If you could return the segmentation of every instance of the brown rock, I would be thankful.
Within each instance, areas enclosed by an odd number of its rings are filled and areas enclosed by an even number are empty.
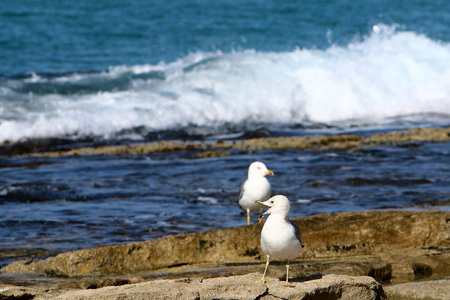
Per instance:
[[[294,220],[298,225],[302,233],[302,240],[306,246],[300,258],[292,264],[298,275],[303,276],[313,273],[341,273],[353,275],[368,275],[379,276],[380,280],[388,279],[399,273],[398,264],[410,265],[416,277],[443,276],[448,275],[450,265],[450,213],[434,211],[413,212],[409,211],[369,211],[371,212],[330,214],[318,215]],[[109,246],[63,253],[47,259],[32,262],[26,261],[18,261],[2,268],[0,272],[41,273],[53,276],[76,276],[118,274],[138,274],[169,267],[174,270],[178,266],[188,266],[202,264],[214,264],[217,272],[217,263],[225,270],[232,264],[257,264],[261,269],[264,258],[259,243],[262,224],[221,229],[198,233],[176,235],[150,241],[114,246]],[[336,268],[346,262],[350,272],[336,272]],[[272,267],[268,270],[274,272],[284,269],[283,265]],[[388,264],[392,266],[379,269]]]

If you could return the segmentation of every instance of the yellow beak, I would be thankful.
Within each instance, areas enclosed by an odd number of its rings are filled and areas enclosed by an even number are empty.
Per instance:
[[[268,170],[264,173],[267,175],[269,175],[273,176],[274,174],[274,172],[270,170]]]
[[[263,216],[269,213],[269,212],[271,208],[270,206],[262,215]]]
[[[268,207],[268,209],[261,215],[263,216],[269,213],[269,212],[271,208],[272,207]],[[256,201],[256,202],[264,205],[263,202],[264,201]]]

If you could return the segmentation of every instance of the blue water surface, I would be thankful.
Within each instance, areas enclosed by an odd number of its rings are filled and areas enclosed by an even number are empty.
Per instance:
[[[219,50],[227,52],[251,49],[267,52],[291,51],[296,48],[326,48],[331,44],[343,45],[369,34],[373,26],[379,23],[389,25],[398,24],[401,28],[423,34],[433,39],[445,42],[450,41],[450,3],[446,1],[387,1],[353,1],[349,0],[335,1],[200,1],[190,1],[176,0],[172,1],[118,0],[104,1],[72,0],[50,1],[21,0],[17,1],[5,0],[0,6],[0,51],[2,58],[0,72],[10,75],[34,71],[49,72],[104,70],[112,66],[127,65],[155,64],[161,61],[172,62],[192,52]]]

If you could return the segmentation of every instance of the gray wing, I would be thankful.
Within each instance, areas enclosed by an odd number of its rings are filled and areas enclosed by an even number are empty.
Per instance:
[[[303,248],[303,245],[301,241],[300,231],[297,225],[293,222],[289,220],[288,221],[294,228],[296,237],[300,242],[300,243],[302,246]]]
[[[241,185],[240,190],[239,200],[242,198],[245,190],[244,186],[246,182],[245,180],[244,183]]]
[[[244,209],[242,207],[239,202],[243,196],[245,189],[244,187],[245,183],[245,182],[241,185],[240,189],[240,193],[238,203],[243,212],[245,213]]]

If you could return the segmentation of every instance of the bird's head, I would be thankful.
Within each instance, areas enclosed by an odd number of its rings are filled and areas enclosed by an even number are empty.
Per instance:
[[[265,175],[269,175],[273,176],[274,174],[274,172],[270,170],[268,170],[265,164],[261,162],[257,161],[250,164],[248,171],[248,175],[249,179],[251,177],[261,176],[264,177]]]
[[[283,214],[286,218],[289,213],[290,209],[290,203],[287,197],[283,195],[276,195],[265,201],[256,201],[256,202],[269,207],[267,211],[262,214],[265,215],[270,213],[275,214],[273,213],[278,213]]]

